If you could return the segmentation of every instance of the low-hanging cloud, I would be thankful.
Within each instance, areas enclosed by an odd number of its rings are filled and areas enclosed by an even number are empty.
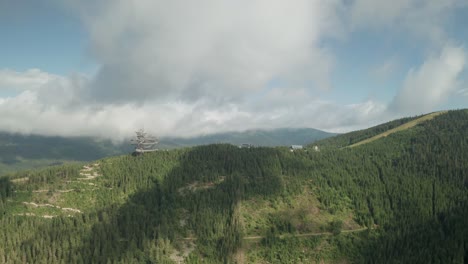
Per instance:
[[[214,104],[205,98],[196,102],[168,101],[163,103],[157,102],[150,102],[143,104],[101,104],[80,102],[73,106],[75,99],[76,84],[63,76],[61,80],[52,80],[50,84],[46,84],[34,90],[26,90],[13,97],[0,99],[0,115],[2,119],[0,126],[2,131],[30,134],[69,136],[88,136],[110,138],[119,141],[131,136],[136,129],[143,127],[147,130],[159,136],[179,136],[183,137],[214,133],[222,131],[240,131],[250,129],[262,128],[271,129],[279,127],[315,127],[333,131],[343,131],[355,128],[357,124],[376,123],[384,110],[384,106],[372,101],[359,104],[341,106],[334,103],[315,99],[301,89],[288,93],[284,93],[273,90],[265,95],[265,99],[235,103]],[[51,97],[45,98],[48,93]],[[54,88],[54,92],[49,91]]]
[[[35,90],[42,86],[51,82],[52,81],[60,78],[60,76],[55,75],[44,72],[38,69],[30,69],[24,72],[20,72],[7,69],[0,69],[0,90],[5,91],[15,92],[15,93],[26,90]]]
[[[237,131],[259,128],[298,127],[311,127],[337,132],[360,128],[385,121],[412,110],[421,111],[431,110],[455,90],[465,61],[458,58],[466,53],[462,47],[440,44],[445,35],[433,33],[443,31],[446,15],[463,1],[457,0],[443,0],[444,6],[433,0],[398,1],[391,8],[383,1],[353,0],[298,0],[293,3],[280,0],[201,0],[196,2],[177,0],[142,0],[138,1],[120,0],[70,0],[56,2],[71,8],[81,20],[88,34],[90,55],[99,65],[95,75],[87,76],[77,73],[70,76],[61,76],[34,69],[18,72],[0,68],[0,91],[8,91],[8,96],[0,94],[1,131],[67,136],[97,136],[120,140],[132,135],[135,130],[142,127],[160,136],[191,136],[226,131]],[[396,29],[410,30],[431,41],[437,38],[436,45],[428,44],[429,48],[444,50],[439,54],[430,56],[423,65],[410,71],[403,86],[390,105],[371,99],[357,102],[337,103],[320,97],[333,87],[335,65],[340,63],[328,41],[346,41],[346,35],[358,30],[366,30],[369,24],[380,30]],[[377,73],[384,79],[392,74],[396,66],[390,62]],[[428,93],[419,97],[420,103],[413,109],[411,99],[420,93]],[[438,16],[436,22],[418,19],[432,14]],[[383,15],[378,11],[382,9],[392,9]],[[408,29],[406,22],[417,21]]]

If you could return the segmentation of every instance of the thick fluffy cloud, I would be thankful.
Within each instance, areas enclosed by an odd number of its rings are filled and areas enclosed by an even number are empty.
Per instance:
[[[335,30],[338,20],[336,12],[339,1],[299,0],[292,3],[280,0],[209,0],[191,1],[175,0],[171,1],[155,0],[132,1],[124,0],[101,1],[100,8],[90,11],[86,1],[84,5],[78,4],[83,13],[82,17],[90,32],[91,50],[102,66],[92,84],[92,95],[99,100],[109,102],[119,102],[176,99],[186,101],[195,101],[201,98],[226,99],[235,101],[249,94],[258,92],[274,79],[279,78],[286,82],[302,86],[308,85],[312,82],[314,86],[326,89],[329,85],[329,76],[333,63],[333,58],[326,49],[321,47],[322,37]]]
[[[16,96],[0,99],[0,115],[2,119],[0,126],[1,131],[68,136],[96,136],[121,140],[131,136],[135,130],[142,127],[160,136],[192,136],[217,132],[260,128],[293,127],[315,127],[333,131],[345,131],[360,126],[378,122],[384,109],[383,105],[370,101],[360,104],[347,105],[341,106],[334,103],[315,99],[303,89],[271,89],[259,97],[236,103],[215,104],[207,99],[201,99],[195,102],[171,101],[160,103],[151,101],[143,104],[105,104],[87,103],[82,101],[76,102],[76,91],[80,89],[80,82],[66,77],[56,77],[48,83],[40,83],[34,84],[35,89],[28,89],[21,92]],[[22,73],[13,73],[18,76]],[[27,71],[22,75],[28,75]]]
[[[461,47],[446,45],[439,55],[433,55],[429,57],[419,69],[411,69],[408,74],[401,89],[394,99],[392,106],[394,110],[409,114],[419,114],[430,111],[442,103],[457,90],[459,83],[459,77],[465,67],[467,56],[465,50]]]
[[[397,113],[413,111],[429,111],[455,90],[466,59],[465,52],[462,47],[448,46],[438,55],[430,56],[422,66],[409,72],[406,81],[391,105],[392,111],[388,111],[386,104],[372,100],[342,104],[320,98],[331,86],[334,65],[339,63],[332,46],[327,46],[327,40],[347,41],[343,37],[357,30],[367,30],[370,24],[377,30],[399,29],[410,30],[437,42],[429,48],[440,48],[446,14],[461,4],[463,0],[399,0],[395,2],[359,0],[298,0],[293,3],[281,0],[202,0],[198,1],[128,0],[69,0],[67,5],[76,11],[89,35],[89,51],[100,67],[95,76],[87,77],[78,74],[71,76],[59,76],[35,69],[22,72],[0,70],[0,91],[10,91],[9,95],[0,94],[0,130],[15,132],[70,136],[86,135],[121,139],[129,136],[140,126],[160,136],[187,136],[232,130],[285,127],[310,127],[341,132],[374,124],[393,118]],[[397,63],[390,61],[375,71],[383,80],[393,74]],[[415,107],[413,101],[417,94],[418,102]]]

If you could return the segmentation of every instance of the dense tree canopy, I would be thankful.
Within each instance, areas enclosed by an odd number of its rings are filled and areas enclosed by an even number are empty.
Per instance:
[[[56,167],[34,172],[23,172],[0,179],[0,263],[28,262],[33,263],[173,263],[177,255],[190,263],[208,263],[235,262],[238,251],[244,249],[250,262],[263,260],[272,263],[306,263],[323,260],[332,262],[345,259],[353,263],[463,263],[468,261],[468,145],[468,111],[460,110],[450,112],[415,127],[358,147],[342,149],[333,146],[354,143],[354,136],[346,135],[325,143],[328,147],[319,152],[308,150],[291,152],[285,148],[258,148],[242,149],[229,145],[213,145],[151,153],[136,157],[129,155],[100,160],[94,169],[101,175],[89,184],[79,180],[82,167],[77,165]],[[282,217],[273,211],[268,219],[246,218],[242,213],[243,208],[257,205],[264,201],[274,207],[284,201],[290,201],[305,193],[318,201],[321,215],[336,216],[335,220],[328,222],[321,233],[305,236],[307,218],[298,224],[293,217]],[[54,207],[37,207],[34,215],[24,214],[26,204],[39,194],[47,201],[62,205],[62,211]],[[363,231],[347,233],[339,212],[348,212]],[[363,139],[408,120],[404,119],[367,131],[359,132],[359,138]],[[260,243],[247,242],[254,239],[248,226],[259,226],[260,221],[265,225],[257,231],[262,238]],[[82,212],[70,215],[63,213],[64,206],[79,207]],[[42,216],[39,210],[47,210]]]

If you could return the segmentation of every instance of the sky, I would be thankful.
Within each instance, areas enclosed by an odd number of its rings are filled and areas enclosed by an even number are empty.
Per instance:
[[[203,0],[193,1],[169,0],[0,0],[0,131],[28,134],[63,136],[90,136],[123,141],[141,127],[158,136],[177,136],[188,137],[219,132],[288,127],[309,127],[332,132],[344,132],[364,128],[397,118],[418,115],[439,110],[468,108],[468,0],[225,0]]]

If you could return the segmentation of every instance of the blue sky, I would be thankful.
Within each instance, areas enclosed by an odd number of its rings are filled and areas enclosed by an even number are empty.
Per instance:
[[[339,132],[370,126],[395,118],[445,109],[466,108],[468,101],[467,45],[468,41],[468,2],[464,0],[396,0],[391,3],[381,0],[333,0],[298,0],[293,3],[279,0],[222,1],[202,0],[196,2],[155,0],[129,1],[57,1],[7,0],[0,3],[0,116],[4,121],[0,126],[1,131],[68,136],[80,135],[125,138],[142,125],[156,134],[188,136],[225,131],[285,127],[310,127]]]
[[[75,71],[86,71],[95,64],[92,59],[87,54],[87,35],[78,18],[73,16],[73,14],[62,7],[47,1],[30,1],[20,0],[18,1],[8,1],[1,6],[3,10],[0,11],[0,31],[4,37],[0,45],[1,68],[7,68],[22,71],[32,68],[38,68],[51,73],[65,75]]]

